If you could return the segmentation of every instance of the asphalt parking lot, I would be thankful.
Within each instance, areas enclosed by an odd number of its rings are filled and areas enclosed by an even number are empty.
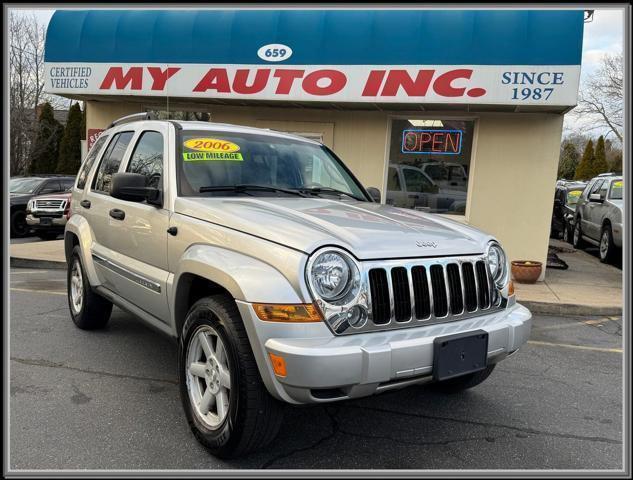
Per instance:
[[[69,317],[65,294],[65,272],[59,270],[11,269],[10,316],[10,469],[147,469],[290,468],[331,469],[380,468],[391,469],[622,469],[622,351],[621,318],[535,317],[531,343],[500,365],[485,383],[462,395],[446,396],[424,387],[414,387],[369,398],[327,406],[288,408],[278,439],[264,451],[233,461],[219,461],[200,447],[188,429],[181,407],[176,378],[176,345],[116,308],[107,329],[91,333],[76,329]]]

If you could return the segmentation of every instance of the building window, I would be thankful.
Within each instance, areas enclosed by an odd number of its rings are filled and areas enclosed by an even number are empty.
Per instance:
[[[443,119],[392,119],[386,203],[394,206],[415,209],[435,213],[464,215],[465,211],[473,141],[474,121]]]

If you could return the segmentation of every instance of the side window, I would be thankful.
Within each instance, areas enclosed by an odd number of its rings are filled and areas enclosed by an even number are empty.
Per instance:
[[[104,154],[93,182],[92,189],[99,192],[109,194],[110,190],[112,175],[117,172],[124,155],[133,135],[133,132],[122,132],[115,135]]]
[[[401,187],[397,169],[390,167],[388,171],[388,181],[387,190],[392,191],[401,191]]]
[[[153,131],[147,131],[142,133],[134,149],[126,171],[133,173],[141,174],[146,176],[148,180],[148,186],[162,189],[163,157],[163,152],[164,146],[162,133]]]
[[[87,181],[87,177],[94,163],[98,157],[100,151],[104,145],[108,135],[101,135],[91,149],[81,166],[78,174],[77,185],[77,189],[84,189]]]
[[[403,169],[404,179],[406,186],[407,191],[414,192],[419,192],[423,193],[432,191],[432,184],[425,176],[422,172],[409,168]]]
[[[609,181],[604,181],[599,191],[599,193],[602,199],[604,200],[606,197],[606,196],[610,183]]]
[[[598,180],[593,184],[589,193],[589,195],[596,193],[597,193],[604,182],[603,180]]]

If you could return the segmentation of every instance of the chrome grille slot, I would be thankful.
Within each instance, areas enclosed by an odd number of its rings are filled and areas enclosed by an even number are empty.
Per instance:
[[[485,263],[482,261],[478,261],[476,264],[477,281],[478,289],[479,309],[485,309],[490,307],[490,285],[489,285],[487,269]]]
[[[372,319],[375,324],[385,324],[390,322],[390,302],[389,289],[386,271],[381,268],[369,270],[369,277],[370,291],[372,302]]]
[[[411,269],[413,287],[415,302],[415,315],[416,319],[425,319],[431,316],[431,308],[429,290],[425,267],[421,266],[416,266]]]
[[[444,268],[440,265],[431,265],[430,270],[431,284],[433,293],[434,313],[436,317],[445,317],[448,313],[448,303],[445,279],[444,276]]]
[[[394,300],[394,308],[395,320],[399,322],[411,320],[411,297],[409,289],[409,282],[406,268],[402,267],[396,267],[391,270],[391,276]]]
[[[446,273],[448,282],[450,297],[450,310],[453,315],[463,313],[464,309],[464,305],[461,281],[459,268],[456,263],[451,263],[446,266]]]
[[[465,306],[467,311],[470,312],[476,311],[478,307],[477,288],[473,264],[470,262],[464,262],[462,265],[462,277],[464,285],[464,292]]]
[[[449,322],[486,314],[499,309],[505,308],[506,304],[491,280],[485,258],[480,254],[457,257],[444,257],[397,260],[379,260],[362,262],[361,266],[367,283],[366,292],[369,317],[368,322],[359,330],[351,330],[345,334],[357,333],[361,331],[376,331]]]

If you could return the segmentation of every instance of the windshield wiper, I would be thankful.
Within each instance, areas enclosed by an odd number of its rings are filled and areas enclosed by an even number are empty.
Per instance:
[[[305,197],[305,195],[300,191],[265,185],[247,184],[236,184],[238,185],[215,186],[206,186],[199,189],[200,193],[230,191],[238,193],[247,193],[247,191],[261,191],[280,192]]]
[[[366,201],[366,200],[358,197],[350,193],[329,187],[312,187],[308,188],[301,188],[296,190],[305,193],[317,194],[322,193],[329,193],[348,196],[358,201]]]

